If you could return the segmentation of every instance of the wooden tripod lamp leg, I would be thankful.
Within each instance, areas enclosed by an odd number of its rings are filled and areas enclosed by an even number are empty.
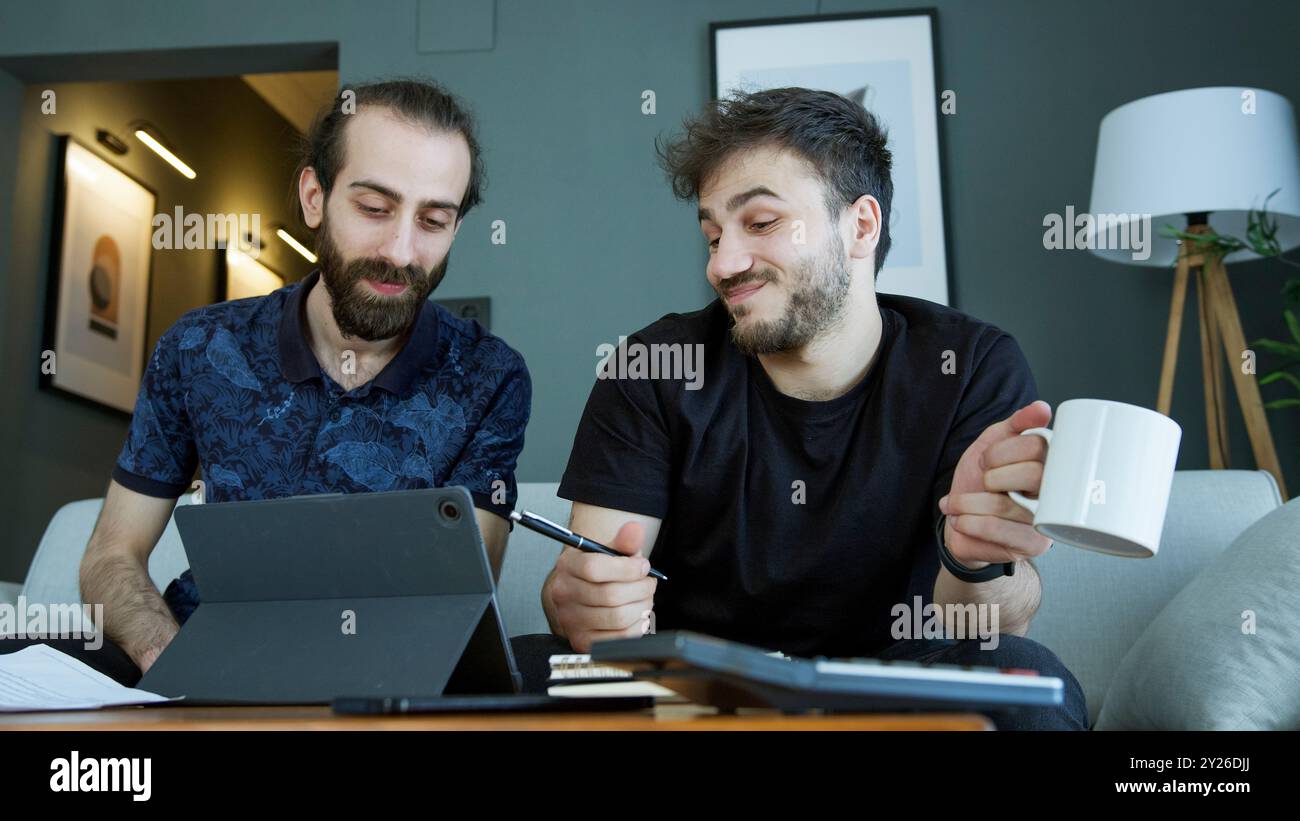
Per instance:
[[[1215,397],[1216,419],[1218,426],[1218,441],[1225,469],[1231,465],[1230,446],[1230,439],[1228,431],[1228,419],[1229,415],[1225,387],[1225,368],[1220,360],[1213,356],[1213,352],[1221,347],[1223,338],[1219,325],[1214,319],[1217,306],[1212,290],[1206,289],[1211,292],[1207,306],[1208,310],[1207,319],[1209,321],[1211,358],[1213,363],[1212,376]],[[1234,365],[1239,369],[1241,364],[1239,359]]]
[[[1182,255],[1177,263],[1160,378],[1157,406],[1158,412],[1166,416],[1170,415],[1174,379],[1180,333],[1185,301],[1189,268],[1186,256]]]
[[[1204,271],[1208,288],[1213,294],[1210,304],[1217,318],[1229,371],[1232,375],[1243,414],[1256,464],[1273,475],[1284,500],[1289,498],[1254,374],[1243,373],[1241,355],[1247,348],[1236,305],[1221,258],[1206,258]]]
[[[1206,273],[1203,265],[1197,272],[1197,284],[1199,327],[1209,462],[1211,469],[1225,469],[1229,464],[1226,436],[1226,411],[1223,400],[1223,381],[1217,353],[1220,339],[1214,304],[1214,292],[1206,283]]]

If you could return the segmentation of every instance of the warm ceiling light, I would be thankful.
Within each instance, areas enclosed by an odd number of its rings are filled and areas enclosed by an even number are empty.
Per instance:
[[[134,136],[142,142],[187,178],[192,180],[196,178],[196,173],[178,157],[154,137],[142,128],[137,128],[134,132]]]
[[[317,256],[309,250],[291,235],[282,228],[277,228],[276,233],[278,237],[306,259],[313,264],[317,262]]]

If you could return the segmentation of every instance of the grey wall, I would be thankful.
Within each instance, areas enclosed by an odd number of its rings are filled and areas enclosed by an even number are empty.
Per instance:
[[[3,201],[12,207],[13,241],[4,291],[8,308],[2,334],[7,374],[3,410],[6,469],[0,473],[0,498],[5,499],[7,548],[0,554],[0,578],[20,578],[47,520],[60,505],[74,498],[101,494],[127,429],[127,415],[39,389],[36,368],[43,345],[44,312],[57,157],[56,135],[68,133],[156,191],[158,212],[171,214],[178,204],[188,213],[260,213],[264,236],[272,223],[289,221],[288,182],[293,172],[293,128],[240,79],[229,77],[173,81],[43,84],[26,86],[17,151],[22,160]],[[150,351],[160,335],[187,310],[215,300],[218,250],[154,250],[145,352]],[[137,118],[147,119],[182,150],[182,157],[200,173],[194,181],[187,180],[130,137],[124,124]],[[260,258],[294,281],[310,271],[310,264],[279,242],[270,242]],[[133,146],[125,156],[113,155],[94,142],[97,127],[107,127]],[[56,113],[41,114],[41,93],[47,88],[55,92]]]
[[[0,118],[0,320],[8,324],[9,286],[12,257],[13,196],[17,166],[19,118],[10,114]],[[11,386],[0,399],[0,491],[7,491],[17,480],[19,430],[10,414],[11,402],[9,395],[23,380],[30,384],[33,380],[17,362],[11,361],[4,328],[0,326],[0,371],[6,384]],[[18,553],[28,555],[29,549],[17,541],[7,542],[0,536],[0,579],[20,578],[21,568],[15,566],[19,559]],[[20,82],[0,71],[0,111],[17,112],[22,108],[23,88]],[[0,497],[0,513],[6,520],[17,519],[19,510],[16,500],[7,493]]]
[[[441,296],[491,295],[495,330],[526,356],[534,377],[533,417],[519,471],[521,481],[555,480],[563,468],[578,416],[595,373],[595,347],[671,311],[697,308],[711,296],[703,276],[704,249],[690,207],[674,202],[652,162],[652,140],[708,98],[708,21],[915,7],[921,3],[748,0],[525,0],[367,3],[313,2],[131,3],[131,17],[64,0],[47,0],[0,11],[0,67],[21,74],[48,69],[52,57],[90,52],[336,42],[342,83],[393,74],[432,74],[471,102],[480,119],[490,181],[485,204],[466,219]],[[947,203],[957,306],[1015,333],[1029,357],[1045,400],[1098,396],[1150,406],[1155,400],[1171,274],[1105,263],[1083,252],[1047,252],[1042,248],[1043,214],[1087,206],[1098,123],[1106,111],[1145,94],[1201,85],[1260,85],[1300,101],[1300,78],[1293,66],[1294,32],[1300,29],[1300,7],[1290,3],[1225,4],[1200,0],[1057,2],[938,0],[940,79],[958,94],[958,115],[942,118]],[[6,533],[15,539],[0,558],[0,575],[19,575],[47,513],[63,500],[99,494],[114,447],[81,447],[118,431],[84,421],[60,433],[96,459],[57,465],[30,458],[17,479],[42,505],[10,512],[23,526]],[[1258,262],[1231,270],[1248,338],[1284,335],[1278,292],[1288,272],[1279,264]],[[0,267],[8,246],[15,252],[0,276],[11,316],[39,308],[18,294],[39,291],[45,268],[31,265],[46,236],[16,213],[13,221],[0,221]],[[1180,468],[1206,466],[1197,334],[1186,326],[1173,412],[1185,430]],[[1290,486],[1300,488],[1300,414],[1270,414]],[[33,342],[22,338],[3,360],[26,381]],[[13,164],[11,122],[0,118],[0,184]],[[1251,466],[1244,428],[1234,415],[1232,451],[1236,465]],[[3,435],[50,421],[5,410]],[[507,220],[508,244],[490,244],[491,221]],[[657,91],[657,115],[640,114],[641,90]],[[445,18],[465,29],[464,51],[447,51],[463,41],[438,24]],[[12,80],[0,76],[0,103],[15,103]]]

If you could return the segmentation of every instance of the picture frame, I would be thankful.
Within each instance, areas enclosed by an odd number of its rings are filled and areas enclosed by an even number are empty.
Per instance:
[[[131,415],[146,362],[152,264],[152,224],[157,202],[156,191],[69,135],[60,135],[57,142],[57,164],[40,387]]]
[[[226,301],[266,295],[285,286],[286,278],[283,273],[254,256],[235,247],[237,243],[226,242],[226,248],[218,248],[217,301]]]
[[[710,24],[711,90],[717,100],[735,91],[796,86],[833,91],[863,103],[885,126],[893,159],[893,196],[890,219],[891,248],[876,281],[877,292],[912,296],[951,306],[954,295],[946,203],[943,196],[943,148],[939,114],[942,95],[937,66],[937,12],[932,8],[719,22]]]

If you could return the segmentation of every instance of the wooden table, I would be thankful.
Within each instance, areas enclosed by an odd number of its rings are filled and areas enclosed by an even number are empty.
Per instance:
[[[178,706],[110,709],[93,711],[0,714],[0,731],[81,730],[104,731],[153,730],[421,730],[425,731],[510,730],[566,731],[571,730],[664,730],[855,731],[878,730],[991,730],[995,727],[985,716],[974,714],[919,714],[783,715],[774,711],[742,710],[732,715],[721,715],[711,708],[674,704],[634,713],[508,714],[480,714],[383,716],[335,716],[327,706],[189,707]]]

